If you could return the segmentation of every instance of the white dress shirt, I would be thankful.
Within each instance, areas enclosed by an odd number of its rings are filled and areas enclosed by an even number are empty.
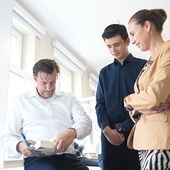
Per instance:
[[[92,123],[89,117],[85,112],[79,101],[77,100],[75,96],[70,93],[60,92],[54,93],[52,97],[45,99],[39,96],[36,90],[29,91],[17,97],[14,103],[13,110],[8,119],[1,139],[3,147],[5,154],[9,157],[19,157],[22,155],[16,151],[16,146],[21,140],[21,130],[29,141],[29,139],[36,141],[43,140],[48,140],[56,138],[59,134],[70,127],[75,129],[77,133],[77,139],[82,139],[91,133],[92,127]],[[74,149],[73,144],[72,144],[65,153],[73,153]]]

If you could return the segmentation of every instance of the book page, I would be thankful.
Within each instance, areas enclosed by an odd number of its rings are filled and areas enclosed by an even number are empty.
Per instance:
[[[42,140],[38,142],[33,146],[35,147],[35,151],[37,151],[41,152],[41,155],[53,155],[52,148],[53,150],[53,142],[51,141],[46,141]]]

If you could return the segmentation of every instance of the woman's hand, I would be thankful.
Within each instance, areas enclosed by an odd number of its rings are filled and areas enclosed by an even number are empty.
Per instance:
[[[168,103],[161,103],[158,107],[154,107],[150,109],[142,110],[133,110],[129,111],[129,115],[134,123],[136,123],[140,118],[142,114],[148,115],[149,114],[156,114],[161,112],[165,110],[170,108],[170,102],[166,102]]]
[[[165,110],[170,108],[170,103],[168,102],[166,103],[161,103],[159,106],[151,108],[152,109],[143,110],[139,110],[140,113],[145,114],[154,114],[159,113]]]

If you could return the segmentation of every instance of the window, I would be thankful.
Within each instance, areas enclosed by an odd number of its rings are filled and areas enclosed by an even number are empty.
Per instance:
[[[59,64],[60,68],[60,71],[61,73],[58,78],[57,83],[57,90],[59,91],[63,91],[72,92],[72,72],[65,67],[63,65]]]
[[[12,107],[13,102],[16,96],[20,93],[21,93],[24,88],[24,75],[21,69],[22,67],[22,50],[23,36],[20,32],[13,28],[12,27],[11,41],[10,58],[10,65],[9,74],[8,85],[8,89],[7,112],[7,117],[11,115],[10,114]],[[6,163],[12,159],[5,157],[4,158],[4,163],[5,167],[8,167],[8,163]]]
[[[18,95],[21,91],[22,88],[23,90],[24,84],[24,79],[23,74],[21,70],[21,63],[22,45],[22,34],[20,32],[13,28],[12,30],[11,41],[10,59],[10,66],[9,75],[8,92],[8,104],[7,106],[11,106],[13,101],[16,95]],[[7,110],[7,115],[9,115],[11,107],[8,107]],[[14,88],[15,86],[15,90]]]
[[[89,75],[89,79],[90,91],[90,96],[95,96],[96,94],[97,85],[98,79],[94,74],[90,73]]]
[[[10,66],[9,70],[8,89],[7,108],[7,117],[11,116],[10,115],[14,99],[21,93],[29,88],[28,86],[32,85],[32,78],[30,81],[30,77],[32,74],[31,70],[27,73],[25,68],[24,63],[26,63],[26,67],[32,68],[32,63],[34,60],[35,55],[25,55],[26,51],[27,53],[34,50],[30,44],[33,44],[34,39],[35,35],[29,31],[29,32],[25,30],[18,28],[22,28],[18,25],[16,28],[16,19],[13,19],[14,25],[13,23],[14,27],[12,29],[11,39],[10,54]],[[6,157],[4,157],[4,165],[6,168],[12,166],[17,166],[22,164],[22,158],[18,159],[13,159]],[[29,62],[25,62],[27,61],[27,57],[29,57]]]
[[[92,97],[83,98],[81,99],[81,103],[85,110],[87,114],[88,114],[91,119],[93,124],[92,129],[92,131],[90,135],[83,139],[84,140],[78,141],[76,140],[79,144],[84,146],[83,154],[87,157],[92,158],[96,158],[101,152],[101,144],[100,140],[101,136],[101,131],[99,127],[97,122],[97,118],[95,110],[96,101],[94,96],[90,96]]]
[[[38,38],[41,39],[42,37],[46,32],[44,28],[27,12],[16,2],[14,2],[13,15],[12,22],[13,20],[12,27],[11,41],[10,52],[10,64],[9,73],[6,77],[8,80],[8,92],[7,101],[7,115],[4,116],[10,116],[10,110],[13,103],[13,101],[17,95],[18,95],[29,88],[33,86],[33,81],[31,77],[32,75],[32,65],[35,61],[35,43]],[[3,157],[4,163],[4,168],[9,168],[19,166],[23,165],[22,164],[22,160],[14,159]],[[10,9],[8,14],[5,11],[5,15],[12,14],[11,13]],[[9,32],[6,32],[7,36],[9,36]],[[7,5],[6,2],[4,7]],[[8,26],[12,26],[10,25],[8,24]],[[2,153],[0,156],[1,157]]]
[[[21,62],[22,46],[22,34],[15,29],[13,27],[12,31],[11,42],[10,58],[10,63],[14,65],[16,67],[21,69]]]

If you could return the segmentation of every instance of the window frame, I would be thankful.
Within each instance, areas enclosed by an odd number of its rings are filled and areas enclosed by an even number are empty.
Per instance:
[[[21,64],[22,56],[22,49],[23,37],[22,33],[17,30],[13,27],[12,26],[11,41],[12,43],[12,37],[16,37],[17,41],[17,52],[16,56],[12,56],[12,44],[11,42],[10,55],[10,69],[14,69],[15,72],[17,70],[13,67],[21,69],[22,68],[21,66],[22,62]],[[18,62],[16,64],[12,62],[11,58],[14,58],[15,61],[17,59]]]
[[[61,72],[59,76],[58,75],[57,84],[57,90],[60,91],[65,91],[72,92],[73,80],[73,78],[72,71],[68,69],[63,65],[59,63],[60,71]],[[67,80],[66,79],[65,77],[67,76]],[[67,81],[69,79],[69,82]],[[66,86],[63,85],[67,84],[66,85]]]

